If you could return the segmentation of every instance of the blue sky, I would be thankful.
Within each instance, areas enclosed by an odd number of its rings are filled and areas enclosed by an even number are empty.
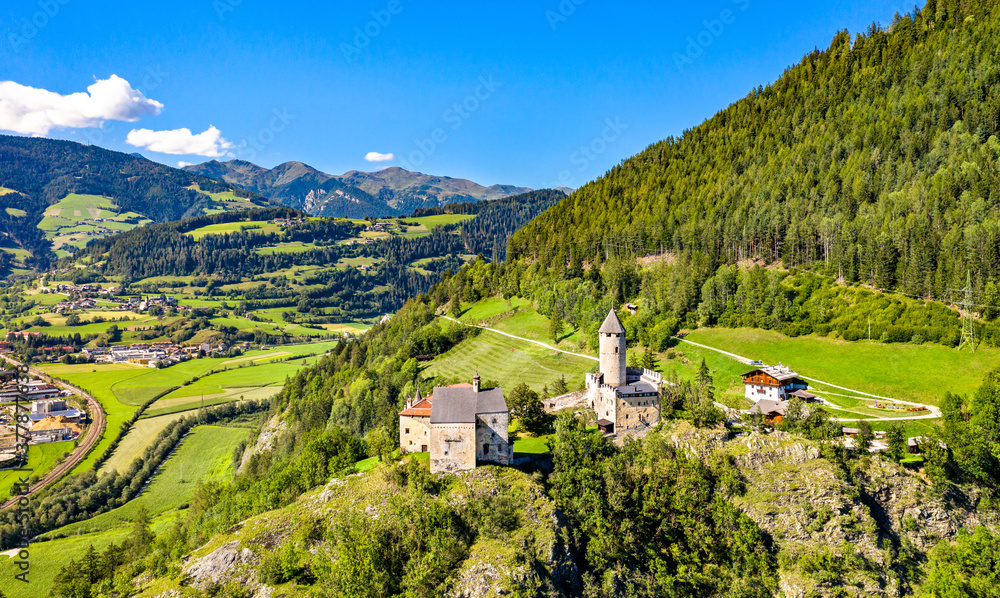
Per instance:
[[[0,87],[0,129],[67,139],[143,155],[170,165],[236,157],[269,167],[295,159],[334,174],[398,165],[429,173],[469,178],[484,184],[506,183],[538,188],[559,184],[578,187],[652,143],[696,125],[758,85],[770,82],[815,47],[826,48],[837,30],[862,31],[873,21],[888,25],[894,13],[912,9],[911,3],[874,0],[814,3],[755,0],[712,0],[696,3],[589,0],[510,1],[489,3],[386,0],[327,2],[236,0],[180,0],[148,3],[95,0],[8,0],[0,6]]]

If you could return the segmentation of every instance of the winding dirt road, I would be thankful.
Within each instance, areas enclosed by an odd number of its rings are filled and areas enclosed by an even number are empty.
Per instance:
[[[71,392],[87,402],[90,414],[93,419],[85,431],[83,439],[70,456],[50,470],[43,478],[30,486],[27,495],[33,494],[59,479],[74,468],[86,455],[89,451],[99,440],[106,425],[106,419],[104,409],[96,399],[79,388],[54,379],[47,374],[33,367],[29,367],[28,372],[58,387]],[[13,497],[3,504],[0,509],[5,509],[15,504],[24,494]],[[7,356],[7,361],[17,366],[23,365]]]
[[[854,394],[895,402],[915,407],[921,407],[928,411],[926,415],[878,417],[860,413],[862,417],[854,418],[831,418],[831,421],[842,422],[858,421],[862,419],[872,421],[900,421],[930,419],[941,418],[940,409],[936,406],[918,403],[890,397],[886,397],[861,391],[800,375],[804,379],[817,384],[850,392]],[[674,337],[676,340],[722,354],[735,360],[748,365],[753,361],[749,358],[706,345],[687,340],[679,337]],[[855,412],[840,406],[827,399],[831,407],[847,411]]]

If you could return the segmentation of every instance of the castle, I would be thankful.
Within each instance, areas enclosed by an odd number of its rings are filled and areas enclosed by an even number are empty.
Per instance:
[[[509,411],[501,388],[482,389],[480,377],[477,373],[472,384],[465,383],[435,388],[431,396],[422,399],[418,390],[414,398],[407,402],[406,409],[400,413],[400,453],[430,452],[430,473],[460,472],[473,469],[481,462],[509,465],[514,457],[508,434]]]
[[[626,335],[624,327],[612,308],[599,330],[599,350],[600,372],[586,374],[586,401],[598,416],[597,426],[606,434],[622,435],[643,433],[660,421],[660,400],[663,381],[662,374],[648,369],[627,367],[626,360]]]

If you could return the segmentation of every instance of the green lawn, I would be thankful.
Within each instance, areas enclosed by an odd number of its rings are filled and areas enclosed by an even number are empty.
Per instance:
[[[129,533],[127,525],[141,504],[154,516],[151,527],[155,534],[163,534],[179,515],[177,509],[190,500],[197,479],[227,480],[232,476],[231,456],[234,446],[248,434],[246,429],[215,426],[201,426],[192,431],[169,458],[140,497],[119,508],[84,522],[70,525],[50,533],[46,537],[66,536],[49,541],[35,540],[30,545],[31,563],[30,584],[8,582],[17,571],[13,559],[0,558],[0,578],[4,579],[2,587],[8,598],[33,598],[49,595],[54,578],[67,561],[80,559],[92,543],[99,552],[110,543],[121,543]],[[180,464],[184,465],[184,483],[180,481]],[[100,530],[89,534],[87,530]]]
[[[31,471],[19,470],[12,470],[0,471],[0,499],[5,500],[9,495],[11,488],[19,479],[34,476],[41,477],[51,469],[66,452],[72,452],[74,445],[72,441],[63,442],[29,445],[28,450],[28,459],[27,468]]]
[[[534,436],[528,436],[515,440],[512,451],[516,454],[520,453],[525,454],[545,454],[550,452],[548,445],[548,441],[554,437],[554,434],[536,437]]]
[[[936,405],[947,391],[968,395],[979,386],[985,374],[1000,365],[1000,348],[981,347],[974,353],[933,345],[887,344],[866,341],[852,342],[810,336],[790,338],[774,332],[752,329],[700,329],[690,333],[687,338],[692,341],[715,347],[771,364],[781,361],[803,375],[864,392],[906,400]],[[687,352],[688,347],[678,347]]]
[[[559,377],[565,375],[569,389],[583,388],[584,374],[593,370],[598,365],[596,361],[561,353],[527,342],[509,338],[489,331],[483,331],[476,336],[466,340],[434,360],[424,373],[425,377],[434,376],[463,381],[470,380],[477,370],[484,379],[497,380],[507,393],[522,381],[536,391],[541,391],[545,385],[551,386]]]

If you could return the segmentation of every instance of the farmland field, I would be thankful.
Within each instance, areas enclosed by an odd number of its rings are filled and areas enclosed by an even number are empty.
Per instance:
[[[184,415],[183,413],[139,420],[135,423],[131,431],[123,439],[109,459],[101,467],[99,472],[107,472],[113,470],[123,471],[130,465],[132,461],[140,456],[147,446],[152,443],[158,433],[164,429],[168,424]]]
[[[151,221],[140,214],[129,212],[123,212],[108,198],[92,195],[69,194],[59,202],[47,208],[37,227],[45,233],[46,238],[53,241],[53,248],[60,256],[68,253],[60,248],[64,246],[83,247],[91,240],[131,229]]]
[[[416,226],[408,226],[406,231],[400,235],[409,238],[424,236],[429,235],[433,228],[443,225],[461,223],[475,218],[475,215],[455,214],[443,214],[416,218],[402,218],[403,221],[409,223],[416,223]]]
[[[235,221],[208,225],[185,233],[197,240],[207,235],[214,234],[224,234],[244,230],[249,232],[262,233],[273,233],[281,231],[280,225],[273,224],[266,221]]]
[[[790,338],[774,332],[752,329],[700,329],[690,333],[686,339],[772,364],[782,362],[803,375],[868,393],[936,405],[946,392],[969,394],[979,386],[985,373],[1000,365],[1000,349],[981,347],[974,353],[936,345],[887,344],[875,342],[850,342],[811,336]],[[677,348],[687,353],[689,348],[682,345]]]
[[[71,440],[63,442],[29,445],[28,450],[28,466],[31,471],[15,470],[0,471],[0,500],[6,500],[12,487],[20,477],[36,476],[40,477],[55,465],[57,460],[61,458],[65,452],[72,452],[74,444]]]
[[[31,546],[31,584],[18,584],[4,583],[3,589],[8,598],[31,598],[48,595],[55,576],[66,562],[81,558],[92,543],[99,552],[110,543],[121,543],[129,533],[127,524],[142,505],[152,517],[151,530],[158,535],[164,533],[180,515],[176,509],[189,501],[198,480],[228,480],[232,474],[231,455],[236,444],[246,436],[247,430],[242,428],[217,426],[199,426],[191,431],[165,463],[141,495],[123,506],[89,520],[61,528],[33,542]],[[12,580],[16,567],[13,559],[0,558],[0,577]],[[180,477],[181,463],[184,471],[183,482]]]

